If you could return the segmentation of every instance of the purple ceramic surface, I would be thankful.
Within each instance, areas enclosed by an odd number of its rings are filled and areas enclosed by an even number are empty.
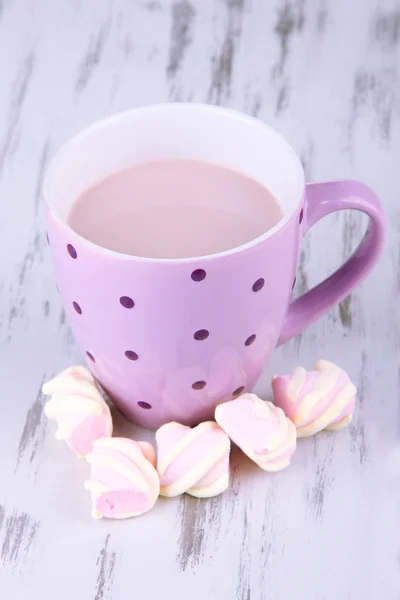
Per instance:
[[[372,269],[382,250],[385,228],[382,208],[375,194],[363,184],[349,181],[305,185],[302,168],[292,149],[277,132],[258,121],[230,110],[200,105],[172,104],[137,109],[109,119],[87,130],[69,142],[53,161],[45,181],[49,241],[53,254],[58,285],[70,325],[94,375],[119,407],[134,422],[153,429],[172,420],[191,425],[213,417],[215,406],[253,388],[275,346],[294,336],[344,298]],[[275,194],[286,215],[279,224],[262,236],[244,246],[210,256],[186,259],[146,259],[118,254],[94,245],[73,232],[66,223],[68,208],[77,195],[92,183],[120,168],[142,161],[162,158],[192,158],[222,164],[242,171],[264,183]],[[290,305],[301,238],[315,222],[327,214],[342,209],[357,209],[369,215],[370,224],[363,240],[353,256],[333,275]]]

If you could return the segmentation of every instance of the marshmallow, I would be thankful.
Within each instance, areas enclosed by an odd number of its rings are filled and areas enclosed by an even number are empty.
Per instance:
[[[136,442],[130,439],[122,438],[103,438],[95,441],[93,445],[93,452],[86,456],[86,460],[91,466],[91,479],[85,482],[85,488],[91,493],[92,503],[92,517],[99,519],[103,517],[121,519],[137,516],[146,512],[153,507],[159,495],[160,487],[159,478],[154,466],[155,462],[154,450],[150,443],[144,442]]]
[[[191,495],[200,498],[215,496],[226,490],[229,484],[229,464],[230,442],[229,438],[215,422],[205,422],[193,428],[188,427],[175,422],[171,422],[159,428],[156,433],[157,451],[157,468],[160,478],[160,495],[172,497],[186,492]]]
[[[351,422],[355,402],[356,388],[349,378],[347,373],[332,363],[324,360],[318,360],[313,371],[307,371],[301,367],[297,367],[291,375],[275,376],[272,381],[275,404],[284,410],[285,414],[293,421],[297,429],[297,437],[306,437],[325,429],[331,431],[339,429]]]
[[[102,396],[91,373],[85,368],[81,366],[74,366],[67,369],[51,380],[43,385],[42,390],[43,394],[52,396],[45,406],[44,411],[47,417],[56,421],[58,426],[55,439],[65,440],[69,447],[81,458],[91,451],[95,440],[101,437],[108,437],[112,435],[112,420],[109,408]]]
[[[270,402],[262,400],[254,394],[244,394],[237,399],[218,405],[215,412],[215,419],[220,426],[240,449],[261,468],[266,471],[275,472],[287,467],[296,448],[296,430],[294,424],[287,418],[282,410]]]

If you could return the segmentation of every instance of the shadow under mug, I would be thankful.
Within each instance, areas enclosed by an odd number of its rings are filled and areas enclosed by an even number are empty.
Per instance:
[[[278,132],[258,120],[231,110],[207,105],[173,103],[138,108],[112,117],[90,127],[69,141],[51,162],[45,177],[44,194],[47,207],[48,232],[59,288],[70,325],[94,375],[120,409],[134,422],[153,429],[172,420],[191,425],[213,418],[215,406],[252,389],[274,348],[297,334],[347,296],[369,273],[381,253],[385,232],[385,222],[381,204],[373,191],[361,183],[348,181],[305,184],[301,163],[292,148]],[[279,202],[284,215],[278,224],[255,240],[230,250],[196,258],[172,259],[150,259],[120,254],[100,247],[82,238],[67,225],[67,218],[72,203],[86,189],[107,176],[135,164],[163,159],[190,159],[221,165],[243,173],[266,186]],[[345,264],[327,279],[290,304],[299,253],[299,242],[313,224],[327,214],[344,209],[354,209],[366,213],[370,219],[369,226],[358,248]]]

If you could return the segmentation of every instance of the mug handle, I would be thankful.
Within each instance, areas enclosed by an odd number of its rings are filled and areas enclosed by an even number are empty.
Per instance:
[[[382,251],[385,235],[385,217],[381,203],[373,191],[366,185],[356,181],[337,181],[306,184],[304,213],[303,218],[303,236],[318,221],[325,216],[336,211],[350,209],[361,211],[371,218],[365,234],[359,246],[349,259],[336,271],[322,282],[291,303],[278,342],[278,346],[300,333],[308,326],[345,298],[369,273],[376,263]]]

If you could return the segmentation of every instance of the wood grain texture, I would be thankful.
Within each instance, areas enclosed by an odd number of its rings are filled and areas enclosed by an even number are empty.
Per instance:
[[[400,372],[398,361],[400,350],[400,216],[398,184],[400,157],[400,4],[398,0],[108,0],[3,0],[0,4],[0,164],[0,370],[2,389],[0,431],[0,586],[2,597],[39,599],[116,600],[132,596],[150,600],[166,593],[175,598],[251,600],[286,600],[293,597],[314,600],[400,600]],[[300,362],[309,368],[321,355],[346,367],[359,389],[358,404],[352,425],[346,430],[302,440],[291,468],[277,475],[266,475],[235,451],[232,460],[232,485],[221,498],[200,501],[190,497],[160,500],[152,512],[128,523],[96,522],[90,518],[89,499],[82,485],[88,467],[54,439],[54,429],[43,420],[41,382],[80,358],[58,297],[47,247],[41,189],[44,169],[58,147],[77,130],[109,114],[141,104],[170,100],[213,102],[239,109],[275,125],[291,142],[302,159],[308,179],[357,178],[371,185],[381,197],[388,217],[388,239],[381,263],[371,277],[328,316],[276,351],[255,391],[270,398],[270,375],[289,371]],[[355,213],[336,213],[314,227],[302,244],[295,293],[300,294],[322,279],[347,257],[363,234],[366,219]],[[152,437],[129,424],[116,412],[116,431],[123,435]]]

